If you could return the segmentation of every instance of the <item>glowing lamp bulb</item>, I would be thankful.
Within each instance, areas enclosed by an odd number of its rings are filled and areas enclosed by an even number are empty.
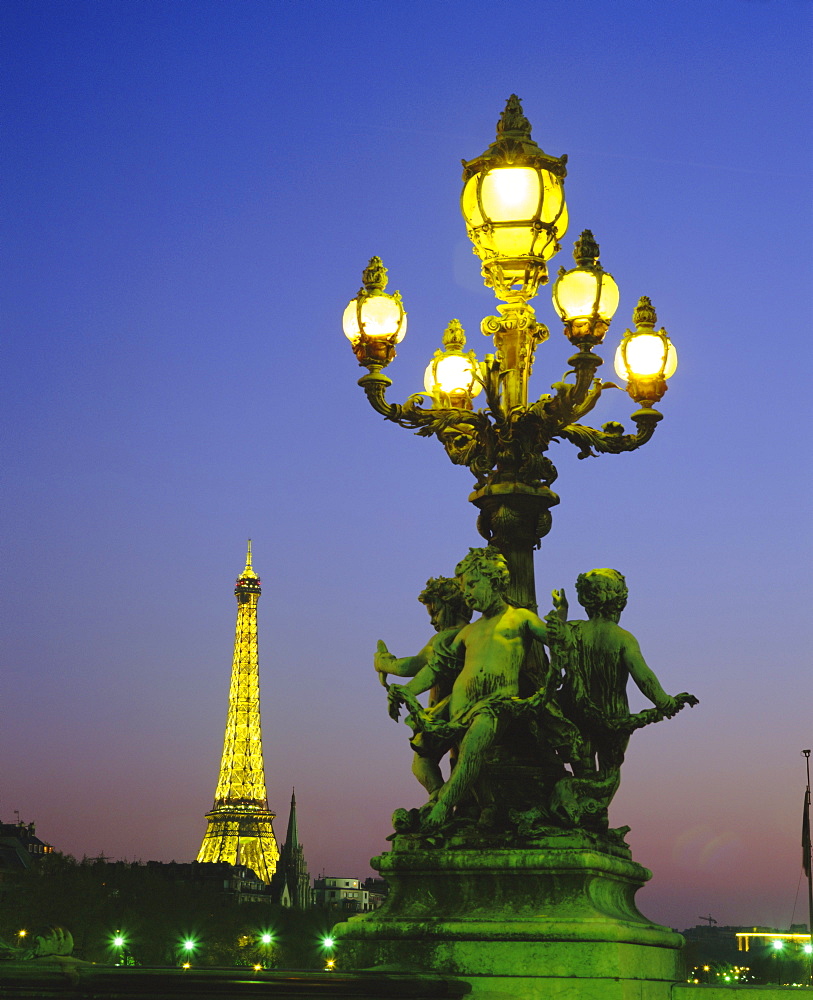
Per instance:
[[[564,321],[570,321],[575,318],[590,317],[594,315],[609,323],[618,306],[619,298],[618,286],[612,276],[607,273],[598,274],[588,270],[575,269],[565,273],[556,282],[554,294],[554,305]]]
[[[331,936],[327,936],[323,938],[323,944],[325,948],[332,948],[334,944],[334,940]]]
[[[809,943],[808,943],[803,946],[803,949],[804,953],[809,954],[813,954],[813,944]]]
[[[350,342],[356,342],[362,334],[369,338],[379,339],[394,338],[394,343],[400,343],[406,334],[406,316],[400,302],[383,292],[362,298],[356,298],[350,301],[343,314],[343,332]]]
[[[657,316],[649,298],[644,296],[640,300],[632,315],[636,327],[634,331],[626,330],[615,356],[615,370],[619,377],[628,382],[627,391],[629,395],[643,405],[649,406],[661,399],[667,389],[666,380],[675,372],[677,365],[677,353],[664,329],[655,332]]]
[[[620,345],[615,355],[615,369],[620,378],[627,380],[632,376],[670,378],[677,369],[677,353],[669,338],[659,334],[642,332],[632,336]]]
[[[119,935],[113,938],[113,945],[116,947],[122,947],[124,944],[124,938]]]
[[[425,370],[424,379],[424,385],[426,392],[431,394],[438,388],[448,396],[467,396],[471,399],[481,392],[482,386],[476,379],[476,368],[468,356],[451,354],[429,364]]]
[[[772,943],[772,947],[776,950],[781,950],[783,947],[783,941],[776,939]]]
[[[483,177],[480,193],[481,203],[487,217],[496,222],[524,221],[534,216],[539,204],[541,189],[540,176],[534,168],[520,166],[518,167],[505,167],[491,170]]]
[[[261,942],[264,944],[270,944],[272,941],[272,935],[269,933],[263,933],[261,936]]]

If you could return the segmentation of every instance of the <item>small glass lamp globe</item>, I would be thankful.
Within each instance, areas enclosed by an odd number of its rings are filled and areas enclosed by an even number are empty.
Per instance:
[[[373,257],[363,272],[363,286],[356,297],[349,302],[343,313],[343,331],[352,346],[360,365],[372,370],[382,370],[395,356],[395,345],[403,340],[406,332],[407,320],[400,293],[389,294],[385,290],[388,281],[387,270],[379,257]]]
[[[572,343],[584,348],[600,344],[603,340],[619,302],[618,286],[612,276],[602,268],[599,259],[599,247],[590,230],[584,230],[575,244],[573,254],[578,266],[568,271],[562,268],[552,290],[553,305],[565,323],[564,333]]]
[[[627,392],[642,405],[649,405],[661,399],[667,389],[666,380],[673,375],[677,367],[677,353],[665,330],[654,331],[658,316],[649,298],[643,295],[634,311],[632,318],[637,328],[633,331],[627,330],[616,352],[615,359],[615,370],[619,377],[627,381]]]
[[[443,336],[444,351],[439,350],[425,370],[424,379],[424,389],[432,398],[435,408],[454,407],[471,409],[473,399],[482,391],[482,385],[479,379],[479,364],[473,351],[463,352],[466,341],[465,334],[459,321],[455,319],[450,322]]]

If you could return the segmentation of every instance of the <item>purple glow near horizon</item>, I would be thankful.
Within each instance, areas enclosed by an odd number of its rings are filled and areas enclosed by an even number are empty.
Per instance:
[[[467,470],[451,466],[441,448],[385,423],[368,408],[339,320],[371,254],[381,255],[409,313],[409,331],[390,370],[396,400],[422,388],[422,373],[451,317],[459,317],[480,357],[487,349],[478,322],[494,309],[458,214],[460,163],[485,149],[508,94],[519,93],[539,144],[555,156],[567,151],[570,229],[552,269],[570,265],[572,240],[591,227],[622,296],[603,354],[607,368],[639,295],[649,294],[680,356],[654,440],[638,453],[579,461],[566,444],[553,449],[560,503],[536,564],[541,609],[552,587],[568,587],[590,566],[615,566],[627,575],[631,599],[623,619],[668,690],[696,692],[700,706],[634,735],[611,820],[628,825],[635,858],[655,872],[638,902],[650,918],[683,928],[709,912],[721,923],[785,924],[806,919],[797,893],[804,762],[798,751],[812,744],[809,624],[811,598],[809,333],[810,276],[810,5],[737,0],[563,5],[516,4],[510,27],[501,8],[481,1],[395,5],[223,3],[7,4],[2,35],[6,195],[4,291],[5,531],[0,820],[16,811],[60,851],[134,859],[191,860],[199,849],[218,774],[235,616],[233,586],[250,536],[263,589],[258,611],[268,800],[283,838],[291,787],[296,785],[299,829],[312,873],[367,875],[369,858],[385,849],[393,808],[419,804],[405,731],[389,720],[371,660],[379,636],[400,656],[418,650],[431,630],[416,597],[428,576],[449,573],[468,547],[479,544]],[[538,396],[564,373],[569,355],[546,286],[533,304],[552,336],[538,351],[532,386]],[[630,421],[627,395],[608,392],[590,422]]]

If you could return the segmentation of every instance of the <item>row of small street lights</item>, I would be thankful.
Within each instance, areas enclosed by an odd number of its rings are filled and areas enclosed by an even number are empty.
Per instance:
[[[199,944],[193,937],[186,937],[180,943],[181,956],[184,960],[181,964],[182,968],[187,969],[191,968],[191,959]],[[111,947],[117,950],[118,957],[117,966],[126,964],[127,953],[126,948],[127,940],[121,931],[117,930],[111,940]],[[335,942],[333,937],[326,935],[321,938],[321,946],[326,953],[325,966],[326,970],[331,971],[335,968],[335,959],[332,954]],[[272,933],[265,931],[257,935],[257,943],[268,949],[274,942],[274,937]],[[19,947],[21,948],[28,933],[27,929],[20,929],[17,933]],[[255,971],[262,971],[265,967],[260,963],[255,963],[253,967]]]
[[[184,960],[181,964],[181,968],[188,969],[192,967],[191,959],[199,943],[193,938],[187,936],[180,944],[181,955]],[[126,965],[126,939],[121,932],[117,931],[111,941],[112,947],[116,949],[118,953],[117,965]],[[328,935],[321,938],[321,946],[326,953],[325,966],[326,970],[331,971],[335,968],[335,959],[331,953],[335,943],[333,938]],[[257,936],[257,943],[268,949],[274,942],[274,935],[265,930]],[[265,966],[261,963],[254,963],[254,971],[262,971]],[[26,930],[20,930],[19,936],[21,940],[26,934]]]

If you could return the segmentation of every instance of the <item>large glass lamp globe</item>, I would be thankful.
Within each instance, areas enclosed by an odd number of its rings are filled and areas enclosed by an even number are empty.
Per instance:
[[[566,157],[557,158],[546,155],[531,138],[531,125],[523,115],[520,100],[512,94],[498,124],[496,141],[479,157],[464,163],[461,208],[475,252],[480,258],[486,284],[493,287],[498,296],[507,300],[526,300],[536,294],[538,286],[547,280],[546,262],[559,248],[558,241],[568,227],[563,185]]]

